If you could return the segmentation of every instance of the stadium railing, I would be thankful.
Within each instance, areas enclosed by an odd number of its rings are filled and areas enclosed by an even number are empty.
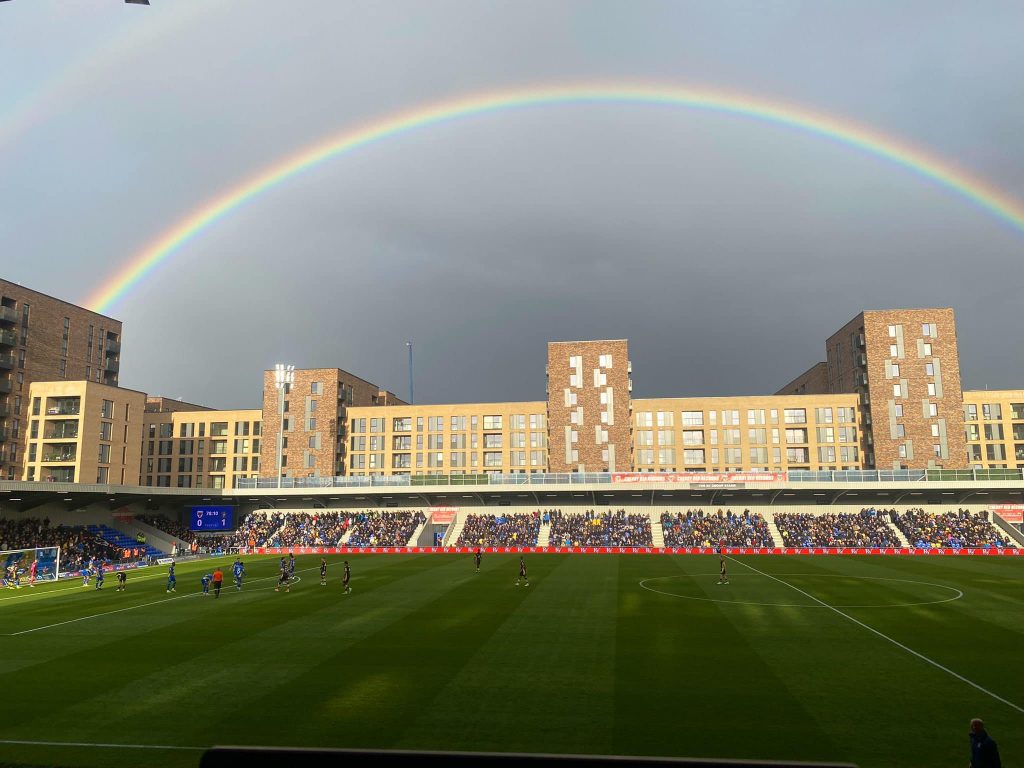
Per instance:
[[[413,476],[409,475],[281,478],[280,485],[277,478],[242,478],[237,481],[237,489],[349,487],[400,487],[488,485],[592,485],[613,484],[613,473],[535,473],[491,474],[478,474]],[[928,470],[892,470],[790,471],[786,473],[787,481],[793,483],[856,483],[953,482],[1018,481],[1024,480],[1024,469]],[[653,481],[658,473],[650,473]]]

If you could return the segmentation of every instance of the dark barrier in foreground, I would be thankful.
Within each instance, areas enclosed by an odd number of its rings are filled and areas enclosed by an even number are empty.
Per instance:
[[[562,755],[507,753],[376,751],[337,749],[268,748],[245,747],[215,747],[204,752],[199,768],[234,768],[239,765],[248,768],[299,768],[335,765],[410,768],[719,768],[725,766],[758,766],[762,768],[857,768],[853,763],[754,761],[618,756]]]

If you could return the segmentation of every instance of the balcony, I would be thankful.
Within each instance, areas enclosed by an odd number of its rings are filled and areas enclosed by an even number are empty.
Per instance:
[[[12,411],[9,405],[5,403],[0,403],[0,419],[5,419],[11,416]]]
[[[12,390],[12,381],[9,379],[0,379],[0,393],[10,393]]]
[[[78,421],[48,422],[44,431],[44,440],[77,439],[79,431],[79,425]]]
[[[17,335],[16,331],[3,329],[4,330],[0,330],[0,346],[5,346],[12,347],[17,345]]]
[[[47,416],[77,416],[80,412],[80,405],[77,403],[52,406],[48,407],[46,412]]]
[[[0,369],[11,370],[15,367],[15,357],[11,354],[0,354]]]
[[[77,450],[75,445],[68,446],[46,446],[42,454],[41,462],[45,463],[72,463],[76,461],[77,455]]]
[[[46,482],[60,482],[71,483],[75,482],[75,471],[74,467],[47,467],[41,475],[40,480]]]
[[[0,324],[16,324],[18,320],[18,314],[14,308],[4,306],[0,306]]]
[[[119,361],[112,359],[108,359],[104,362],[103,369],[104,371],[110,373],[117,373],[119,370]]]
[[[8,436],[8,430],[4,427],[0,427],[0,443],[6,440]]]
[[[119,354],[121,350],[121,341],[109,338],[106,341],[105,356],[111,356]]]

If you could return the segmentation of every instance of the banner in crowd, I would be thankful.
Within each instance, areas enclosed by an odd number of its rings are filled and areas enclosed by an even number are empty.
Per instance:
[[[989,506],[989,510],[1000,515],[1007,523],[1016,524],[1024,523],[1024,505],[1014,504],[993,504]]]
[[[688,484],[698,489],[727,488],[741,488],[747,485],[784,485],[787,479],[786,473],[768,472],[734,472],[712,473],[685,472],[681,473],[612,473],[612,483]]]
[[[728,555],[902,555],[919,556],[952,555],[1024,556],[1024,550],[1016,548],[973,547],[955,548],[857,548],[853,547],[831,548],[725,547],[721,552]],[[711,547],[549,547],[530,546],[526,547],[482,547],[481,552],[500,554],[518,553],[543,554],[616,554],[709,555],[718,554],[718,549]],[[290,553],[331,555],[358,554],[471,554],[477,551],[475,547],[456,546],[436,547],[342,547],[257,548],[256,554],[286,555]]]

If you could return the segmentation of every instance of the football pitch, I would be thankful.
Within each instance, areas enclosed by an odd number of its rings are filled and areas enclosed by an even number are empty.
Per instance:
[[[167,594],[165,567],[131,571],[124,594],[111,574],[101,592],[75,581],[0,592],[0,686],[4,699],[0,730],[0,764],[79,766],[196,766],[204,749],[215,744],[851,761],[865,767],[966,765],[969,718],[983,717],[1008,766],[1024,763],[1024,561],[1004,557],[740,556],[727,559],[730,584],[719,585],[717,556],[526,554],[530,585],[516,587],[519,555],[485,555],[478,574],[469,555],[350,555],[353,592],[345,595],[340,584],[342,556],[329,556],[328,586],[320,586],[319,556],[300,556],[291,592],[275,592],[278,557],[246,557],[247,578],[241,593],[230,584],[230,558],[178,564],[177,593]],[[215,564],[223,565],[227,580],[220,598],[201,596],[200,577]]]

